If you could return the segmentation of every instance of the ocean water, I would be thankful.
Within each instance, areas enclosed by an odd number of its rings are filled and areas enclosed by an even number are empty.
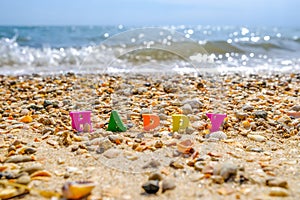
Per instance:
[[[181,73],[214,71],[221,72],[234,72],[239,71],[250,73],[263,71],[268,72],[300,72],[300,27],[293,28],[273,27],[222,26],[183,26],[139,27],[118,25],[120,26],[0,26],[0,74],[29,74],[33,73],[50,74],[71,72],[82,73],[149,72],[168,72],[172,71]]]

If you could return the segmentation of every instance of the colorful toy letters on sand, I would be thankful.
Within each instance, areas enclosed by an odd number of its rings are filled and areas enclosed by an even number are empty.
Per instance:
[[[72,128],[78,131],[83,131],[83,125],[87,124],[92,127],[91,120],[91,111],[71,111],[70,114],[72,121]],[[123,123],[117,111],[113,110],[111,113],[107,131],[118,132],[125,132],[127,129]],[[189,120],[187,116],[182,114],[173,114],[172,117],[173,133],[180,130],[185,129],[189,126]],[[155,114],[143,114],[143,123],[145,131],[149,131],[154,129],[159,126],[160,122],[159,116]],[[219,114],[207,113],[206,115],[210,120],[212,125],[210,131],[213,132],[219,131],[222,124],[227,115],[225,114]],[[89,130],[92,132],[92,128]]]

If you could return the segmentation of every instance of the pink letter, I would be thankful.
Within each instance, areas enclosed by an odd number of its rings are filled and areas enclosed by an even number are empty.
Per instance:
[[[220,131],[219,130],[220,126],[222,125],[223,121],[227,116],[226,114],[218,114],[208,113],[206,114],[207,116],[211,121],[212,126],[210,130],[212,132]]]
[[[91,118],[91,111],[71,111],[70,114],[72,121],[72,128],[77,130],[78,131],[83,131],[83,127],[82,129],[81,126],[82,124],[82,128],[85,124],[88,124],[90,127],[90,131],[92,131],[92,126],[90,116]]]

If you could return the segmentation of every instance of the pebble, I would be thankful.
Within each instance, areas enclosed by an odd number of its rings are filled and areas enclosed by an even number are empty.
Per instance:
[[[123,138],[122,138],[118,135],[109,135],[108,138],[111,142],[117,144],[118,145],[122,143],[123,142]]]
[[[161,181],[163,178],[161,174],[159,173],[152,173],[148,178],[148,180],[154,180]]]
[[[155,142],[154,147],[157,148],[162,148],[163,146],[163,142],[160,140],[159,140]]]
[[[224,178],[221,176],[217,175],[213,175],[210,177],[213,182],[213,183],[222,184],[224,183]]]
[[[264,136],[252,134],[248,134],[247,137],[252,140],[259,142],[263,142],[267,140],[266,139]]]
[[[205,165],[202,171],[203,174],[213,174],[214,172],[214,168],[210,165]]]
[[[152,168],[157,168],[161,165],[159,161],[155,160],[152,159],[151,161],[142,167],[143,169]]]
[[[185,131],[185,133],[190,135],[191,134],[192,134],[197,130],[192,127],[187,127]]]
[[[285,189],[280,187],[272,187],[270,190],[269,194],[270,196],[283,197],[289,196],[289,194],[288,190]]]
[[[26,166],[22,168],[21,167],[21,171],[26,172],[29,174],[31,174],[37,171],[43,170],[43,168],[41,164],[31,164],[33,165]]]
[[[222,131],[215,131],[217,132],[213,132],[211,133],[206,135],[206,138],[212,138],[220,140],[224,140],[227,139],[227,135]]]
[[[119,149],[110,149],[106,151],[103,153],[103,156],[109,159],[111,159],[115,158],[119,156],[121,152]]]
[[[203,103],[202,103],[197,99],[188,99],[186,100],[183,101],[184,106],[185,104],[189,104],[193,109],[199,109],[203,107]]]
[[[250,145],[246,147],[246,151],[250,151],[259,153],[263,152],[263,149],[259,147],[255,147],[251,145]]]
[[[148,181],[142,185],[142,187],[145,191],[146,193],[150,194],[154,194],[158,192],[159,190],[159,181],[155,180],[152,180]]]
[[[224,163],[215,168],[214,173],[213,171],[214,175],[219,175],[223,178],[225,182],[232,180],[234,180],[237,174],[238,167],[236,165],[229,161],[228,161]]]
[[[293,111],[299,112],[300,110],[300,105],[295,105],[290,109]]]
[[[162,181],[162,193],[163,193],[168,190],[172,190],[176,188],[175,181],[170,179],[166,179]]]
[[[189,179],[191,180],[189,181],[196,182],[204,178],[205,176],[205,175],[201,173],[199,173],[192,175]]]
[[[195,170],[202,171],[204,167],[204,166],[202,161],[198,161],[194,163],[194,166]]]
[[[16,183],[27,185],[29,182],[30,184],[31,179],[30,176],[26,175],[22,175],[24,176],[20,176],[16,181]]]
[[[261,118],[266,119],[268,115],[268,113],[267,112],[262,110],[257,110],[259,111],[256,111],[252,114],[254,114],[254,117],[259,118]]]
[[[272,187],[279,187],[286,188],[287,190],[288,186],[288,182],[284,180],[277,178],[271,178],[266,180],[266,185]]]
[[[98,141],[99,143],[97,144],[99,144],[97,149],[96,152],[96,153],[101,154],[103,153],[112,147],[113,145],[110,141],[109,139],[105,138],[105,139],[100,140],[102,141]]]
[[[43,106],[46,108],[48,106],[52,105],[53,103],[49,100],[44,100]]]
[[[248,104],[244,104],[242,107],[243,110],[246,111],[250,111],[254,110],[254,107],[252,105]]]
[[[27,162],[35,160],[33,159],[34,158],[30,156],[17,155],[7,158],[5,162],[8,163],[14,163]]]
[[[184,104],[184,107],[183,105],[182,109],[184,115],[192,114],[193,113],[192,106],[189,104]]]
[[[248,115],[247,113],[241,112],[236,112],[235,114],[236,118],[240,120],[244,120],[247,119]]]
[[[183,169],[184,167],[185,166],[181,163],[176,161],[171,161],[169,165],[171,167],[175,169]]]

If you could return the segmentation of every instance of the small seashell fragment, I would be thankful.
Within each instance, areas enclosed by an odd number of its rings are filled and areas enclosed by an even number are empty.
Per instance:
[[[285,189],[280,187],[272,187],[269,193],[270,196],[283,197],[289,196],[288,190]]]
[[[267,140],[266,139],[264,136],[252,134],[248,134],[247,137],[252,140],[259,142],[263,142]]]
[[[81,199],[81,198],[86,196],[89,195],[95,186],[95,185],[93,182],[89,181],[76,181],[72,182],[68,182],[63,185],[62,189],[63,197],[67,199]]]
[[[182,141],[181,142],[177,144],[177,148],[179,152],[184,153],[190,153],[192,149],[194,143],[189,139]]]
[[[51,173],[45,170],[40,170],[42,171],[37,171],[31,174],[30,176],[32,180],[47,180],[52,176]]]
[[[29,123],[33,121],[32,117],[28,115],[25,116],[20,119],[21,122],[25,123]]]

